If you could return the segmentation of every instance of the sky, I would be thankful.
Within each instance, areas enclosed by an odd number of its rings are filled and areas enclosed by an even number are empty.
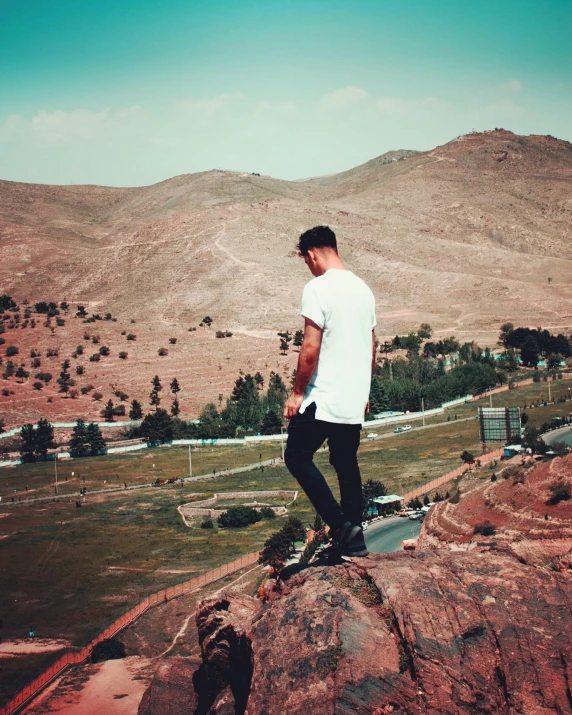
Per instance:
[[[214,169],[256,172],[287,180],[340,172],[394,149],[429,150],[467,132],[502,127],[520,134],[549,134],[572,141],[572,1],[561,0],[227,0],[0,0],[0,179],[38,183],[134,186],[154,183],[176,175]]]

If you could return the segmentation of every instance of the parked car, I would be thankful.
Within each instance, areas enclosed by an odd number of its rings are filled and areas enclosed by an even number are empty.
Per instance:
[[[411,425],[406,425],[402,427],[403,431],[410,431],[412,429]]]
[[[397,516],[402,517],[408,517],[411,512],[412,514],[411,510],[407,510],[405,509],[398,512],[397,511]]]
[[[396,433],[402,433],[404,430],[404,428],[400,426],[394,428],[393,432]]]
[[[423,518],[425,514],[421,511],[417,511],[410,514],[409,515],[409,520],[419,520]]]

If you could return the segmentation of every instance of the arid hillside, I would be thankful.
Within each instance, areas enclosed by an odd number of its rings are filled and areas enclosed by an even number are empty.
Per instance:
[[[504,130],[463,136],[430,152],[394,151],[342,174],[294,182],[246,174],[218,171],[179,176],[149,187],[128,188],[41,186],[0,181],[0,289],[19,300],[82,303],[92,312],[111,312],[125,329],[135,320],[146,341],[146,356],[107,371],[109,382],[123,382],[133,396],[143,396],[157,367],[157,349],[209,315],[213,318],[211,335],[193,341],[193,348],[172,350],[162,361],[166,376],[179,375],[198,395],[182,407],[190,415],[205,401],[227,391],[239,369],[268,371],[294,365],[295,356],[280,357],[276,330],[299,328],[299,296],[309,273],[293,249],[301,230],[326,222],[337,232],[342,258],[373,287],[377,300],[379,336],[387,337],[429,321],[438,335],[451,334],[493,345],[502,321],[567,330],[572,326],[572,144],[549,137],[521,137]],[[81,321],[68,321],[65,331],[55,332],[73,349],[84,333]],[[234,337],[216,341],[216,329],[232,331]]]

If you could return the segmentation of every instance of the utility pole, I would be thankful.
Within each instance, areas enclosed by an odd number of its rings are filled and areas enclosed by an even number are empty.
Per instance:
[[[58,485],[57,464],[57,454],[58,456],[57,450],[54,455],[55,457],[54,463],[55,469],[55,494],[57,497],[58,493]]]
[[[425,416],[424,403],[424,399],[422,396],[421,400],[422,408],[422,422],[424,428],[425,426]]]
[[[191,450],[191,446],[189,443],[188,447],[189,467],[189,476],[192,477],[192,463]]]
[[[549,373],[547,378],[548,386],[548,390],[549,402],[551,402],[551,386],[550,375]]]

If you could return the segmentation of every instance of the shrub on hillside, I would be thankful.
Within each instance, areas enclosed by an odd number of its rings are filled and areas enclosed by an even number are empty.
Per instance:
[[[571,497],[571,485],[559,479],[559,481],[551,485],[550,488],[551,496],[547,502],[548,505],[555,505],[563,501],[568,501]]]
[[[97,391],[92,394],[92,399],[95,401],[99,401],[101,400],[103,396],[103,394]]]
[[[168,354],[168,350],[165,348],[160,348],[158,351],[158,355],[161,356],[165,356]]]
[[[92,663],[97,663],[109,660],[124,658],[126,654],[125,645],[120,641],[112,638],[101,641],[94,647],[91,653],[90,659]]]
[[[214,524],[211,518],[205,518],[202,522],[200,526],[200,528],[205,529],[210,529],[214,528]]]
[[[217,521],[221,527],[241,528],[257,522],[261,520],[261,515],[259,511],[251,507],[238,505],[231,507],[225,512],[218,517]]]
[[[32,386],[34,390],[38,390],[38,391],[43,389],[44,385],[45,384],[40,381],[35,381]]]
[[[267,506],[263,506],[260,510],[260,515],[262,519],[272,519],[276,518],[276,514],[272,508]]]
[[[95,353],[91,355],[89,359],[92,362],[99,362],[101,357],[99,353]]]
[[[19,353],[19,349],[15,346],[10,346],[6,348],[6,352],[5,353],[7,357],[11,357],[16,355]]]
[[[128,353],[124,351],[120,351],[118,355],[120,359],[127,359],[128,355]]]
[[[79,375],[83,375],[84,373],[84,366],[82,365],[77,365],[75,369],[76,374]]]
[[[93,390],[93,385],[90,384],[81,388],[81,394],[85,395],[86,394]]]
[[[488,521],[483,522],[479,523],[474,526],[474,534],[479,534],[485,536],[491,536],[496,533],[496,529],[495,525]]]
[[[172,338],[169,338],[169,343],[173,345],[176,344],[177,340],[178,339],[174,337],[170,337]]]
[[[136,335],[131,333],[129,333],[126,338],[129,341],[135,341],[136,339]]]
[[[48,372],[38,372],[35,376],[36,379],[42,381],[47,384],[48,383],[52,380],[52,374]]]
[[[100,355],[104,356],[108,356],[110,354],[110,350],[108,346],[104,345],[102,345],[99,349],[99,351]]]

